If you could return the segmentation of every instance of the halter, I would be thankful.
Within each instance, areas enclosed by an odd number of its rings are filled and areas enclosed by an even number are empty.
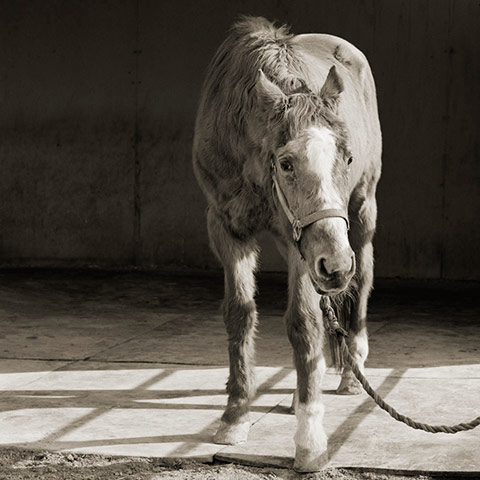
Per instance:
[[[276,175],[276,166],[275,161],[272,157],[271,172],[273,182],[272,189],[275,192],[284,212],[292,226],[293,232],[293,239],[300,252],[299,243],[304,228],[317,221],[322,219],[334,217],[339,217],[344,219],[347,225],[347,230],[349,230],[349,223],[347,211],[343,209],[329,209],[319,210],[308,215],[302,218],[297,218],[291,210],[289,206],[286,198],[278,182]]]

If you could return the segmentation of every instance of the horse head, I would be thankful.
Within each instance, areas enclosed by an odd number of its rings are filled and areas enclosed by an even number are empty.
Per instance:
[[[307,262],[310,276],[317,292],[323,294],[337,294],[346,289],[355,271],[355,257],[348,239],[348,210],[349,192],[348,175],[352,156],[348,146],[348,138],[345,126],[337,116],[337,108],[343,84],[334,67],[332,67],[322,88],[318,93],[312,92],[302,80],[290,80],[290,85],[296,83],[296,89],[282,87],[268,79],[263,72],[259,71],[256,88],[262,112],[267,118],[267,133],[261,138],[263,157],[267,156],[270,168],[269,179],[272,185],[274,208],[283,238],[297,247],[301,257]]]

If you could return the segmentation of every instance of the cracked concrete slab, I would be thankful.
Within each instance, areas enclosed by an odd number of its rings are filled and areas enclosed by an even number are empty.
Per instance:
[[[454,471],[475,473],[480,471],[480,461],[477,454],[480,441],[480,431],[463,432],[455,435],[427,433],[413,430],[401,423],[395,421],[376,406],[367,394],[356,396],[337,396],[332,393],[338,379],[333,375],[325,375],[323,400],[325,405],[324,427],[329,439],[329,467],[349,467],[390,470],[401,472],[449,472]],[[450,425],[475,418],[478,413],[478,393],[480,389],[480,378],[470,384],[468,393],[459,402],[456,395],[450,396],[466,385],[463,379],[449,379],[447,383],[434,379],[380,376],[378,374],[371,377],[371,383],[397,409],[419,421]],[[251,428],[249,441],[242,445],[226,447],[216,454],[218,459],[249,464],[292,467],[295,450],[292,437],[296,424],[294,416],[287,413],[292,399],[288,397]]]
[[[135,455],[161,457],[190,457],[210,461],[221,446],[213,444],[212,439],[227,401],[224,385],[228,376],[228,368],[193,368],[186,369],[156,365],[146,368],[140,364],[106,364],[90,362],[80,362],[52,372],[17,390],[9,389],[0,400],[0,422],[3,428],[0,437],[0,444],[86,453]],[[251,418],[254,423],[258,421],[292,392],[295,376],[291,370],[271,368],[258,368],[259,391],[252,404]],[[286,389],[286,379],[290,388]]]
[[[4,358],[0,360],[0,395],[4,392],[24,388],[39,379],[48,375],[53,371],[65,366],[70,362],[59,361],[25,360]]]
[[[31,278],[18,275],[6,286],[6,275],[0,275],[0,437],[0,445],[106,454],[193,458],[208,461],[214,458],[257,465],[292,466],[295,417],[289,411],[296,380],[291,353],[279,307],[284,298],[277,283],[266,284],[268,301],[262,300],[257,343],[257,383],[260,387],[252,405],[252,427],[247,444],[228,447],[211,443],[226,402],[225,385],[228,375],[227,346],[222,318],[218,312],[218,285],[211,291],[208,280],[195,280],[193,289],[178,278],[125,275],[81,275],[73,278],[56,273],[52,279],[38,274]],[[454,305],[430,291],[428,304],[415,297],[393,290],[371,302],[370,354],[365,375],[395,408],[419,421],[450,424],[470,420],[478,415],[480,393],[479,306],[460,295]],[[340,377],[330,368],[324,378],[325,428],[329,437],[330,466],[370,468],[406,472],[446,472],[479,473],[480,429],[454,435],[419,433],[390,419],[365,394],[351,397],[334,394]]]

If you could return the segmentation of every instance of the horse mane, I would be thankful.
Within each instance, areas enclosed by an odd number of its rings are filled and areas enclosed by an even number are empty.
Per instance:
[[[300,130],[320,117],[326,123],[332,125],[340,123],[333,113],[322,107],[322,102],[318,95],[309,88],[304,64],[290,41],[294,36],[285,25],[277,27],[271,22],[261,17],[242,16],[232,27],[210,63],[204,85],[203,108],[209,110],[221,150],[231,158],[237,158],[241,154],[249,117],[257,107],[258,103],[255,87],[259,69],[289,97],[289,106],[273,120],[275,125],[281,127],[284,142]]]
[[[262,69],[265,74],[274,81],[287,93],[303,86],[299,76],[302,65],[296,60],[290,40],[294,37],[289,31],[289,27],[285,25],[277,27],[271,22],[261,17],[242,16],[231,28],[227,37],[219,48],[210,65],[209,70],[213,87],[233,78],[251,87],[255,84],[258,74],[258,70]],[[232,84],[226,86],[232,88]]]

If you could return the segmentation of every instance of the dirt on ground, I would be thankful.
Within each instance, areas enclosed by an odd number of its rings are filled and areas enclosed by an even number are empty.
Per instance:
[[[329,469],[320,473],[300,474],[288,469],[251,467],[242,465],[218,463],[214,464],[207,464],[186,460],[170,460],[136,457],[126,457],[91,455],[72,453],[56,453],[44,451],[33,451],[14,448],[0,448],[0,480],[122,480],[126,479],[133,480],[218,480],[323,480],[429,480],[436,477],[425,475],[403,475],[362,471],[347,469]],[[455,480],[464,480],[468,477],[442,475],[441,478],[455,478]]]

